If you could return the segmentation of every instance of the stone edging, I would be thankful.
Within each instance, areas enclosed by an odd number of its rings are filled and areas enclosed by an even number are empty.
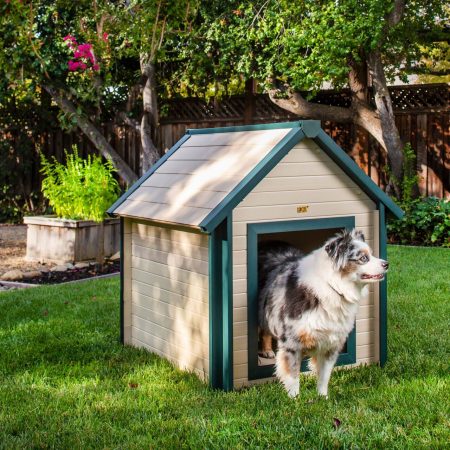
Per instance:
[[[83,279],[68,281],[68,282],[49,284],[35,284],[18,282],[10,281],[0,281],[0,288],[3,284],[3,286],[13,288],[30,288],[46,286],[57,286],[71,284],[93,280],[105,278],[110,278],[115,277],[120,275],[120,272],[115,272],[117,273],[105,274],[97,276],[84,278]]]

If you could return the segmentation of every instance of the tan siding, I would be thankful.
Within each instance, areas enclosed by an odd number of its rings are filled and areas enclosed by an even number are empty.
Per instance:
[[[149,260],[164,264],[166,263],[170,266],[175,266],[185,270],[193,270],[198,273],[205,275],[208,275],[208,263],[206,261],[189,256],[185,256],[165,251],[160,251],[134,244],[132,247],[132,254],[136,257]]]
[[[132,242],[132,223],[130,219],[124,218],[123,221],[123,253],[120,258],[123,258],[123,290],[122,288],[123,296],[123,336],[124,344],[131,344],[132,333],[131,332],[131,317],[132,305],[131,307],[132,295],[131,262],[132,254],[131,250]]]
[[[148,226],[148,224],[144,222],[133,222],[133,235],[140,237],[148,237],[150,243],[154,239],[159,239],[182,244],[187,244],[190,246],[197,246],[205,248],[208,248],[208,240],[207,236],[198,232],[191,232],[176,230],[166,227]]]
[[[309,175],[304,177],[291,176],[267,177],[270,181],[270,185],[266,185],[265,183],[261,183],[255,187],[255,188],[252,192],[256,193],[278,191],[279,192],[294,190],[296,189],[300,190],[307,189],[305,190],[320,189],[326,186],[328,189],[337,188],[352,187],[354,186],[349,179],[345,175],[341,174],[340,176],[319,175],[313,176]]]
[[[157,286],[170,292],[179,293],[190,298],[204,302],[208,295],[208,291],[201,286],[175,281],[167,277],[160,276],[137,269],[133,268],[132,271],[132,279],[147,285],[152,286]]]
[[[161,312],[168,311],[178,314],[183,310],[189,313],[201,316],[206,320],[208,317],[208,306],[205,302],[186,297],[183,297],[172,292],[166,291],[158,287],[154,288],[153,286],[143,284],[136,281],[133,290],[133,304],[143,307],[152,309],[156,308],[156,310]],[[170,316],[172,314],[165,314]]]
[[[337,202],[355,201],[359,202],[363,195],[362,191],[359,189],[353,189],[348,187],[346,188],[341,188],[314,190],[304,190],[300,191],[296,190],[284,191],[280,194],[280,192],[272,192],[250,193],[247,197],[248,205],[255,206],[289,205],[308,203],[323,203],[326,199],[326,203]]]
[[[364,213],[368,214],[372,212],[373,203],[368,200],[337,202],[327,202],[324,196],[324,201],[320,203],[315,203],[309,202],[307,198],[302,200],[301,204],[309,204],[308,213],[302,214],[301,218],[324,217],[341,216],[345,216]],[[243,206],[236,209],[234,215],[236,221],[245,221],[249,222],[279,220],[286,220],[299,219],[297,211],[298,203],[290,205],[281,205],[263,206],[259,207],[255,206]]]
[[[161,302],[171,304],[182,309],[189,309],[190,312],[203,315],[206,319],[208,316],[208,304],[204,301],[203,296],[198,299],[192,297],[192,295],[183,295],[173,291],[180,290],[176,287],[172,290],[165,289],[155,283],[151,284],[142,283],[136,280],[133,280],[133,301],[139,304],[139,299],[142,297],[149,299],[153,299]]]
[[[142,309],[133,308],[132,321],[132,327],[151,333],[170,343],[174,343],[178,346],[186,351],[191,352],[197,356],[204,356],[202,347],[203,343],[203,337],[201,331],[193,327],[191,323],[184,319],[175,320],[159,314],[148,314],[149,319],[145,319],[136,313],[143,314]]]
[[[362,358],[370,358],[374,357],[375,349],[374,351],[374,347],[373,343],[368,345],[361,345],[356,347],[356,356],[357,360],[361,359]]]
[[[182,269],[178,266],[170,261],[163,263],[156,262],[133,255],[132,262],[132,268],[146,272],[151,275],[155,275],[168,278],[172,281],[184,283],[194,286],[198,286],[207,291],[208,287],[208,276],[193,270],[196,269],[188,270]]]
[[[376,242],[374,233],[378,232],[374,226],[373,213],[375,205],[350,178],[346,176],[336,164],[310,140],[304,140],[297,146],[275,167],[233,211],[233,256],[234,260],[233,273],[234,325],[234,357],[239,363],[234,367],[235,386],[247,384],[247,310],[247,275],[246,271],[247,259],[247,223],[345,216],[354,216],[357,228],[364,232],[369,245],[373,246]],[[371,286],[369,298],[361,303],[356,325],[357,339],[357,362],[366,362],[374,360],[375,350],[374,333],[376,309],[374,298],[376,291]],[[309,205],[307,213],[299,215],[296,208],[300,205]]]
[[[167,358],[180,367],[192,370],[203,378],[207,376],[209,364],[208,257],[208,236],[200,234],[148,225],[141,223],[134,223],[132,229],[131,257],[130,266],[132,281],[132,342],[136,345],[143,346],[156,353]]]
[[[133,327],[133,345],[146,348],[151,351],[169,360],[177,366],[183,369],[194,371],[203,379],[207,379],[208,373],[209,360],[202,357],[201,355],[191,354],[189,358],[181,356],[186,353],[185,349],[180,347],[175,344],[166,341],[160,337],[148,332],[148,331]]]
[[[161,252],[180,257],[191,258],[194,260],[199,260],[204,261],[208,254],[208,249],[189,242],[189,241],[181,243],[164,239],[159,239],[155,237],[142,238],[135,235],[133,239],[133,248],[139,247],[144,248],[152,252]]]
[[[246,249],[246,236],[247,224],[252,222],[246,222],[234,221],[233,224],[233,230],[236,230],[236,232],[233,236],[233,245],[237,244],[237,247],[233,247],[234,250],[238,251]],[[361,229],[367,229],[371,228],[373,222],[370,214],[364,213],[351,214],[355,219],[356,228]],[[326,218],[331,216],[326,214],[325,215],[310,217],[308,218]],[[345,216],[348,216],[344,214],[332,216],[334,217]],[[272,222],[283,221],[283,219],[277,219]],[[288,220],[295,220],[292,217]],[[240,239],[240,237],[244,237],[244,240]],[[295,219],[299,219],[297,216]]]

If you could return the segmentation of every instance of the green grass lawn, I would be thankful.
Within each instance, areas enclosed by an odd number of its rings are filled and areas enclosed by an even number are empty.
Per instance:
[[[277,382],[226,394],[211,390],[194,376],[179,371],[163,360],[145,351],[123,347],[118,343],[119,325],[119,279],[108,279],[72,285],[36,288],[0,294],[0,448],[9,449],[49,448],[66,449],[116,448],[121,449],[146,448],[400,448],[449,448],[450,381],[449,377],[450,251],[444,249],[389,247],[389,359],[384,369],[373,366],[335,372],[330,381],[330,400],[317,400],[313,377],[302,376],[300,398],[290,400]]]

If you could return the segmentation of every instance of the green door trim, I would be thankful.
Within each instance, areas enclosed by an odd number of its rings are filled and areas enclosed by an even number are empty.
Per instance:
[[[253,380],[272,377],[274,372],[274,365],[258,367],[258,356],[257,352],[258,346],[258,272],[257,260],[258,238],[260,234],[302,231],[309,231],[313,230],[341,228],[351,229],[355,227],[355,218],[352,216],[340,217],[314,219],[303,219],[297,220],[257,223],[247,224],[247,268],[248,274],[247,278],[248,300],[248,379]],[[337,361],[337,365],[355,364],[356,360],[356,333],[354,328],[348,338],[345,351],[341,353]],[[303,359],[301,370],[303,371],[307,370],[307,363]]]
[[[232,321],[233,313],[232,290],[232,240],[231,235],[232,219],[229,215],[210,235],[209,240],[209,380],[211,387],[228,391],[233,389],[233,326]]]
[[[379,291],[379,337],[380,359],[380,366],[383,368],[387,361],[387,274],[382,282],[380,282]],[[387,238],[386,223],[385,206],[381,201],[378,205],[379,213],[379,258],[387,260]]]

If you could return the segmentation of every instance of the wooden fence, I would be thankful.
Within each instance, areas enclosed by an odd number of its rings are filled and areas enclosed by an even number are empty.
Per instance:
[[[417,155],[417,169],[420,177],[419,186],[421,194],[450,198],[450,93],[448,84],[397,86],[390,88],[398,128],[403,142],[410,142]],[[278,107],[265,95],[247,95],[228,98],[219,103],[209,103],[196,99],[185,99],[173,101],[168,104],[168,115],[161,120],[160,137],[159,146],[164,149],[170,148],[185,132],[189,128],[213,127],[295,120],[300,118]],[[321,125],[332,137],[380,187],[384,187],[386,183],[386,159],[380,146],[366,131],[355,125],[326,122]],[[332,104],[338,106],[349,106],[350,100],[349,93],[344,90],[339,92],[331,91],[321,91],[314,101],[325,104]]]
[[[450,198],[450,123],[449,86],[445,84],[390,87],[390,91],[393,99],[397,125],[404,142],[410,142],[417,155],[417,169],[420,176],[419,188],[422,194]],[[207,102],[197,99],[185,99],[169,101],[166,105],[167,115],[161,119],[157,145],[165,151],[169,148],[190,128],[216,127],[295,120],[300,118],[279,108],[265,95],[252,95],[227,97],[220,102]],[[379,186],[384,187],[386,183],[386,159],[378,144],[364,130],[352,125],[326,122],[321,125],[333,138]],[[136,132],[119,126],[108,124],[103,129],[105,136],[120,155],[136,173],[140,174],[140,139]],[[80,133],[67,133],[57,130],[42,137],[41,148],[46,156],[54,156],[61,161],[64,151],[76,143],[82,156],[93,151],[92,144]],[[322,91],[314,100],[320,103],[341,106],[349,106],[349,93],[345,91]],[[36,168],[31,184],[39,188],[39,179]]]

